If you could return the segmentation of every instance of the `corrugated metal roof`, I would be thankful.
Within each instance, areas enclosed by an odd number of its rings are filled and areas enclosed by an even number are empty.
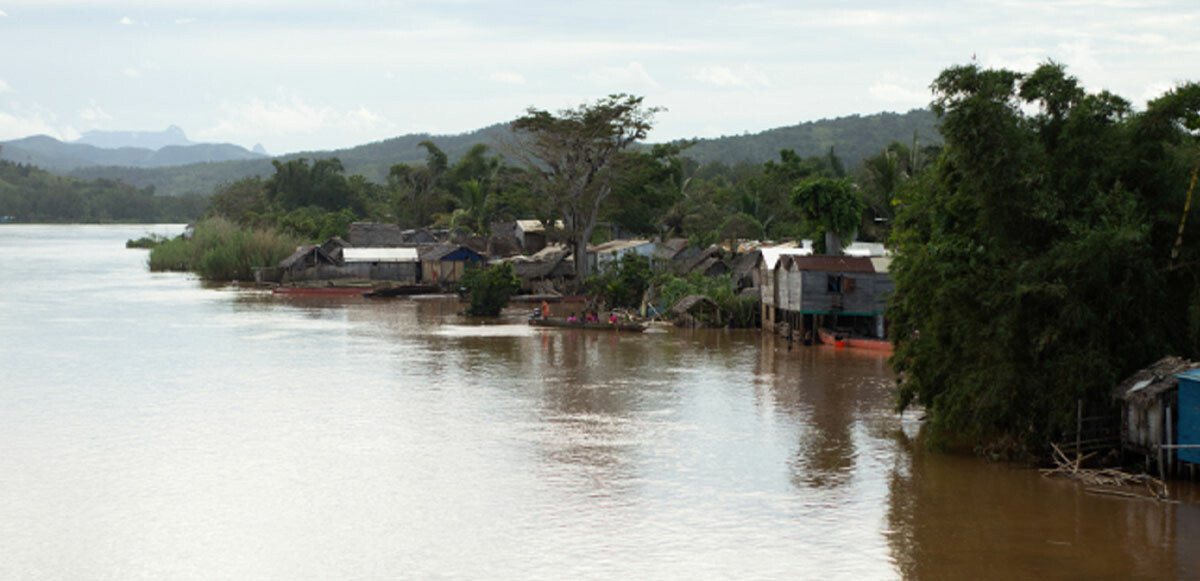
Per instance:
[[[418,252],[416,248],[344,248],[343,253],[343,260],[348,263],[357,262],[418,262]]]
[[[804,256],[811,255],[812,251],[811,247],[802,248],[788,247],[771,247],[769,248],[761,248],[762,258],[768,270],[775,270],[781,257],[786,255],[789,256]]]
[[[598,253],[617,252],[646,245],[651,244],[651,241],[643,239],[626,239],[622,240],[615,240],[589,247],[587,252]]]
[[[545,226],[540,220],[516,220],[516,227],[524,232],[542,232],[545,230]],[[554,228],[563,229],[564,225],[562,220],[556,220],[554,223]]]
[[[866,257],[877,257],[890,256],[891,252],[881,243],[859,242],[854,242],[842,248],[842,253],[847,256]]]

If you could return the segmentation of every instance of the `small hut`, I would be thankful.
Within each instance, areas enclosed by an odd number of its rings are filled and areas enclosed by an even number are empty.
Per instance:
[[[688,295],[675,303],[670,309],[675,318],[675,322],[677,326],[693,328],[722,321],[723,317],[720,309],[711,299],[702,295]]]
[[[513,265],[514,273],[521,281],[522,290],[529,291],[541,291],[554,286],[561,288],[566,279],[574,276],[574,269],[572,263],[567,260],[571,255],[570,251],[560,247],[552,246],[546,248],[532,256],[518,256],[507,260]]]
[[[281,282],[286,283],[300,281],[339,278],[337,272],[342,263],[340,256],[335,258],[321,246],[315,245],[305,245],[297,248],[295,252],[284,259],[278,265],[278,270]]]
[[[428,284],[439,284],[459,282],[467,269],[484,263],[484,257],[470,248],[462,245],[450,244],[438,244],[420,248],[418,252],[421,265],[421,280]]]
[[[1116,387],[1112,393],[1113,399],[1119,402],[1121,407],[1120,432],[1123,449],[1144,454],[1150,459],[1171,464],[1171,454],[1160,447],[1177,442],[1179,410],[1179,374],[1200,368],[1200,364],[1176,356],[1168,356],[1135,373]]]

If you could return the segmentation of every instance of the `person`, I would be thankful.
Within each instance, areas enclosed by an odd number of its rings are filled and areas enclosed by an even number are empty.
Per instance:
[[[586,321],[589,323],[593,323],[598,322],[598,319],[595,313],[592,312],[588,312],[586,317]]]
[[[573,323],[577,322],[577,318],[574,312],[572,312],[568,318],[567,320],[569,323]]]
[[[543,300],[541,303],[541,315],[543,319],[550,319],[550,308],[548,302]]]
[[[615,313],[610,313],[609,322],[611,324],[615,325],[618,321],[618,319]]]

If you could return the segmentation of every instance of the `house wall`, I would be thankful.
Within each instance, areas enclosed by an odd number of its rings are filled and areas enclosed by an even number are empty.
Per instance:
[[[793,310],[812,312],[837,312],[871,314],[882,312],[886,305],[886,296],[894,288],[889,276],[883,273],[855,273],[820,271],[801,271],[801,283],[792,292],[796,302],[788,305]],[[830,276],[842,276],[842,292],[832,292],[828,289]]]
[[[421,281],[428,283],[455,283],[461,281],[462,277],[465,272],[467,263],[464,261],[427,261],[422,263],[422,272]]]
[[[322,280],[355,279],[363,279],[412,283],[416,283],[418,270],[418,262],[386,263],[367,263],[348,263],[343,266],[323,265],[284,273],[283,283]]]
[[[647,243],[638,246],[610,252],[598,253],[589,253],[589,265],[593,272],[605,269],[617,262],[626,254],[632,253],[647,259],[651,263],[652,269],[655,265],[654,253],[655,247],[653,243]]]

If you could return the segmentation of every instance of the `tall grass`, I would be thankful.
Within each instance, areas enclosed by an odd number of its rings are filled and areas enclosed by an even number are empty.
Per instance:
[[[194,236],[189,240],[177,238],[153,248],[149,258],[149,266],[152,271],[167,271],[172,270],[193,271],[206,280],[220,281],[253,279],[253,268],[260,266],[273,266],[292,253],[301,242],[297,239],[271,230],[246,230],[223,218],[210,218],[196,224]]]

